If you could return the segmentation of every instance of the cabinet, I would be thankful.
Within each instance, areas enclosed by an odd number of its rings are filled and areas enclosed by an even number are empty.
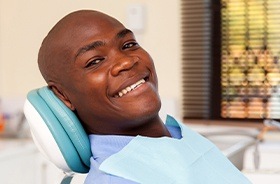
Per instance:
[[[38,151],[35,145],[31,139],[0,139],[0,183],[11,184],[48,184],[52,183],[53,184],[58,183],[62,179],[64,174],[57,168],[51,163],[42,156]]]

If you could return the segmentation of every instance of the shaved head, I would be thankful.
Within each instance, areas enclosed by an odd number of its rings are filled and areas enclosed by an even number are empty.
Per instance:
[[[112,17],[97,11],[91,10],[80,10],[71,13],[62,18],[50,31],[43,41],[39,51],[38,58],[38,65],[41,73],[48,85],[50,82],[61,83],[63,78],[67,76],[68,69],[67,67],[67,63],[72,62],[73,58],[71,57],[74,51],[71,46],[72,46],[72,42],[75,42],[75,38],[79,37],[83,30],[86,31],[87,30],[83,28],[89,26],[88,25],[89,20],[94,25],[96,21],[96,26],[102,26],[104,20],[121,24],[121,23]]]

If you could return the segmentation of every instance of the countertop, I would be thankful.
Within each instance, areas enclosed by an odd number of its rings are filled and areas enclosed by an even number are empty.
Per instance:
[[[0,160],[9,158],[19,154],[22,154],[33,153],[37,151],[37,149],[31,138],[0,138]]]

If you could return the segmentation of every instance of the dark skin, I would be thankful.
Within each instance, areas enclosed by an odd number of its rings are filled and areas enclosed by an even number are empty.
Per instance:
[[[100,12],[87,10],[83,10],[69,14],[56,24],[44,40],[40,49],[38,59],[39,67],[41,72],[49,86],[60,99],[73,111],[77,114],[86,130],[90,134],[115,135],[130,135],[134,136],[139,135],[153,137],[171,136],[164,125],[158,114],[161,104],[158,93],[157,78],[153,61],[149,54],[138,44],[132,32],[124,27],[120,22],[113,18]]]

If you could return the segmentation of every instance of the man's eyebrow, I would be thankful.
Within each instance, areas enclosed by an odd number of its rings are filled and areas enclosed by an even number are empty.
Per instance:
[[[122,38],[126,36],[128,34],[132,34],[134,33],[130,30],[128,29],[124,29],[122,30],[119,32],[118,32],[116,37],[118,38]]]
[[[84,46],[78,50],[75,56],[76,59],[80,54],[81,54],[86,52],[90,50],[92,50],[98,47],[103,46],[106,44],[102,41],[95,41],[89,44]]]
[[[75,56],[75,61],[76,59],[79,55],[84,53],[90,50],[92,50],[98,47],[106,45],[105,44],[105,42],[101,41],[97,41],[93,42],[85,46],[84,46],[78,50]],[[134,33],[130,30],[128,29],[124,29],[122,30],[116,34],[116,38],[119,38],[117,39],[125,37],[128,34],[132,34]]]

